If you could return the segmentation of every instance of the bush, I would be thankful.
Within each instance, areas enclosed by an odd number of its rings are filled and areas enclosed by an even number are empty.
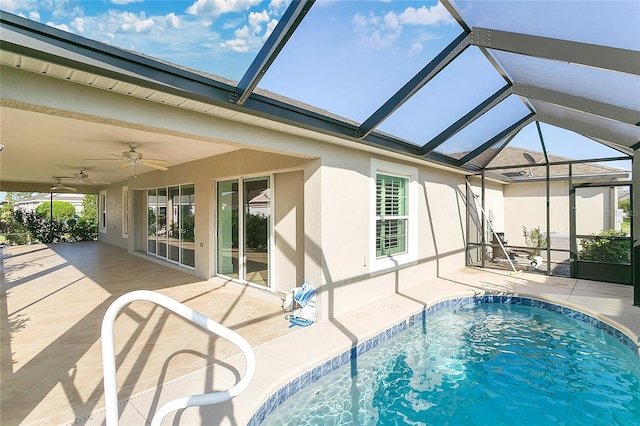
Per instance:
[[[76,212],[74,206],[68,202],[55,200],[53,203],[53,218],[57,220],[62,220],[71,219],[75,216]],[[51,214],[51,203],[49,201],[41,203],[37,206],[36,211],[39,215],[44,217],[49,218]]]
[[[547,247],[546,234],[538,227],[529,230],[524,226],[522,227],[524,239],[527,246],[535,248],[533,255],[535,256],[539,256],[542,249]]]
[[[588,260],[607,263],[630,263],[631,257],[631,242],[627,239],[613,239],[610,237],[625,237],[625,233],[621,231],[609,230],[604,230],[592,239],[581,239],[582,249],[579,256],[580,260]]]
[[[92,223],[83,218],[79,218],[75,223],[71,223],[74,221],[69,221],[68,224],[69,239],[72,241],[92,241],[97,239],[97,225],[94,223]]]

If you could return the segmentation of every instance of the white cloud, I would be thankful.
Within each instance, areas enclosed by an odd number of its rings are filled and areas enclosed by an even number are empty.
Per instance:
[[[277,13],[285,9],[288,5],[288,1],[286,0],[272,0],[268,6],[268,10],[273,13]]]
[[[128,12],[113,12],[112,10],[111,15],[120,23],[118,30],[119,32],[130,33],[148,33],[155,25],[154,20],[145,16],[144,11],[138,15]]]
[[[66,24],[55,24],[52,22],[47,22],[46,25],[51,27],[59,29],[67,32],[72,33],[72,32]]]
[[[416,42],[414,43],[413,43],[409,50],[408,55],[409,57],[413,57],[413,56],[418,54],[423,50],[423,46],[422,43]]]
[[[240,28],[239,28],[234,31],[234,35],[238,38],[243,38],[245,39],[251,36],[251,32],[248,26],[244,26]]]
[[[126,5],[132,3],[142,2],[145,0],[110,0],[111,3],[117,5]]]
[[[180,17],[179,17],[172,12],[172,13],[167,14],[165,17],[168,24],[175,29],[177,29],[181,28],[181,21]]]
[[[40,14],[36,11],[31,11],[29,14],[29,19],[33,20],[34,21],[39,22],[40,20]]]
[[[397,40],[401,33],[402,28],[396,15],[391,12],[382,18],[370,12],[367,16],[358,13],[351,19],[354,26],[354,30],[357,34],[358,42],[365,48],[379,50],[384,49],[390,46]]]
[[[269,15],[266,10],[259,13],[253,12],[249,14],[249,24],[254,34],[260,33],[262,30],[262,26],[261,24],[269,21]]]
[[[84,32],[84,24],[85,22],[83,18],[77,17],[75,18],[74,18],[70,25],[71,25],[72,29],[73,27],[77,32],[82,33]]]
[[[411,7],[409,7],[399,15],[400,22],[407,25],[428,25],[437,26],[441,24],[447,24],[455,22],[441,2],[438,2],[437,4],[431,7],[422,6],[418,9]]]
[[[247,52],[249,49],[246,40],[242,39],[233,39],[235,40],[230,40],[220,43],[220,46],[226,49],[231,50],[238,52]]]
[[[391,12],[384,16],[384,27],[387,29],[392,30],[396,30],[401,26],[400,21],[395,13]]]
[[[200,22],[200,25],[205,28],[210,28],[213,24],[214,23],[210,20],[204,20]]]
[[[273,19],[267,24],[267,29],[264,36],[263,37],[263,41],[266,41],[270,35],[277,25],[279,20]]]
[[[225,13],[234,12],[240,12],[245,11],[254,6],[260,4],[260,0],[198,0],[185,10],[189,14],[203,16],[217,17]]]

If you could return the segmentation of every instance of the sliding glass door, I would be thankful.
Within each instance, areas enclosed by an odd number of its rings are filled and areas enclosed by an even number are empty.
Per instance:
[[[232,278],[239,278],[239,249],[238,208],[239,197],[238,190],[238,180],[232,180],[218,183],[217,190],[217,218],[218,222],[217,249],[218,257],[217,268],[217,272]]]
[[[238,179],[219,182],[217,188],[217,274],[269,287],[270,263],[271,207],[270,180],[267,176],[248,179]]]
[[[147,252],[160,258],[191,268],[195,267],[195,188],[193,184],[161,188],[147,190],[148,217]]]

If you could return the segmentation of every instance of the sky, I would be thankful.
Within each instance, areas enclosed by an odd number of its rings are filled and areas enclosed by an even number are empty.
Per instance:
[[[373,113],[407,81],[463,31],[440,2],[431,0],[391,2],[387,0],[355,1],[318,0],[260,82],[259,87],[360,123]],[[193,0],[175,1],[153,0],[1,0],[0,9],[81,36],[238,81],[275,27],[288,5],[289,0]],[[628,24],[640,21],[640,1],[609,1],[604,9],[601,2],[577,1],[517,1],[505,16],[501,1],[457,1],[453,2],[469,24],[510,30],[535,31],[541,35],[636,49],[640,48],[640,37],[630,37]],[[419,145],[424,144],[504,85],[505,81],[478,48],[470,47],[384,122],[378,129]],[[438,149],[443,153],[470,151],[530,112],[519,98],[511,96],[500,107],[480,118]],[[581,136],[547,126],[545,138],[561,138],[567,143],[555,144],[554,154],[570,157],[576,153],[576,143],[583,143],[586,152],[599,145]],[[518,136],[519,144],[538,146],[537,132],[527,131]],[[595,148],[592,157],[610,156],[614,150]],[[592,95],[606,96],[616,92],[615,85]],[[563,69],[556,72],[575,76],[575,69]]]

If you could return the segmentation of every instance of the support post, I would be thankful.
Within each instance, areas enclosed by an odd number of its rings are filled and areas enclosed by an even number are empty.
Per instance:
[[[485,222],[486,218],[482,215],[480,215],[481,220],[482,240],[482,259],[481,257],[482,262],[481,265],[483,269],[486,265],[486,229]],[[481,200],[482,210],[485,211],[485,173],[482,169],[481,178]]]
[[[632,281],[634,288],[634,305],[640,307],[640,263],[637,261],[640,260],[640,241],[636,238],[640,233],[640,220],[635,220],[639,211],[635,206],[635,200],[640,200],[640,185],[635,182],[640,176],[640,150],[636,149],[632,160],[632,187],[630,193],[631,225],[632,250],[631,255]]]

